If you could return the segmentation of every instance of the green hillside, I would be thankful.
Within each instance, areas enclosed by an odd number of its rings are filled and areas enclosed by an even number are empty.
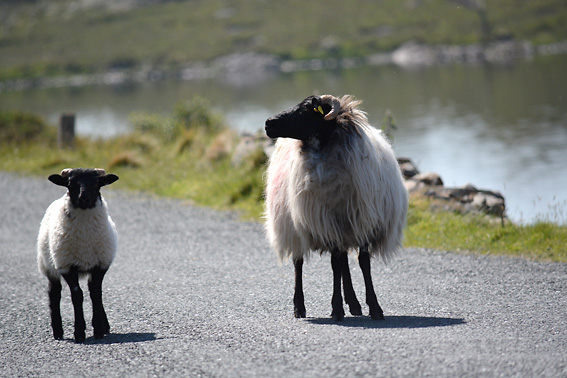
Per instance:
[[[567,2],[563,0],[486,0],[486,6],[477,11],[470,6],[481,1],[471,0],[350,0],[302,1],[244,0],[240,1],[214,0],[157,1],[143,0],[0,0],[0,79],[76,73],[98,72],[114,68],[136,68],[145,67],[178,68],[190,62],[206,62],[229,53],[249,51],[272,54],[284,59],[300,59],[322,57],[357,57],[392,50],[409,40],[431,44],[464,44],[505,39],[528,40],[537,45],[567,40]]]

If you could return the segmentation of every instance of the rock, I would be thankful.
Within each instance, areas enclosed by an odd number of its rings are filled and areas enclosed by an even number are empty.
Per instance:
[[[408,179],[413,177],[418,174],[419,174],[419,170],[417,168],[409,158],[398,158],[398,163],[400,166],[402,173],[403,178],[407,180]]]
[[[461,187],[453,188],[444,187],[443,181],[439,175],[433,172],[419,173],[419,171],[410,159],[406,158],[397,158],[405,181],[405,186],[409,193],[414,193],[428,197],[437,200],[441,200],[444,204],[442,208],[464,213],[471,212],[494,215],[503,218],[505,217],[505,198],[498,192],[479,189],[470,183]],[[438,203],[433,206],[440,207]]]
[[[233,166],[241,166],[249,157],[260,152],[261,150],[267,160],[273,151],[274,142],[266,136],[260,135],[243,135],[240,140],[233,153],[231,161]]]
[[[421,173],[416,175],[411,179],[420,182],[426,185],[433,186],[443,186],[443,182],[441,178],[437,173],[431,172],[427,172],[425,173]]]
[[[474,197],[470,205],[472,209],[496,216],[503,217],[505,210],[505,201],[502,195],[499,193],[488,191],[483,191],[477,193]]]
[[[413,192],[417,191],[419,182],[412,180],[405,180],[404,182],[406,189],[409,193],[413,193]]]
[[[404,67],[419,66],[426,66],[434,64],[437,60],[434,48],[427,45],[420,44],[413,41],[410,41],[403,44],[392,53],[392,60],[394,64]]]

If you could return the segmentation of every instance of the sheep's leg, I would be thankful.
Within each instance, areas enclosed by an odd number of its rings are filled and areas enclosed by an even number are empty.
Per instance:
[[[341,287],[342,273],[343,272],[345,259],[348,258],[347,254],[338,250],[339,249],[334,249],[331,254],[331,262],[333,273],[333,285],[332,308],[332,316],[334,320],[339,321],[344,320],[344,311],[342,303]]]
[[[304,298],[302,280],[302,273],[303,261],[302,257],[294,262],[295,272],[295,289],[293,301],[294,303],[294,314],[296,318],[306,318],[306,311],[304,303]]]
[[[370,255],[366,246],[360,248],[359,257],[359,264],[363,274],[366,290],[366,302],[369,307],[371,318],[377,320],[384,320],[383,311],[379,305],[377,299],[374,289],[372,281],[371,272]]]
[[[54,339],[59,340],[63,339],[63,331],[62,320],[60,310],[60,306],[62,286],[59,278],[55,279],[50,278],[49,281],[48,291],[50,308],[51,322],[53,334]]]
[[[105,334],[110,333],[110,326],[103,306],[102,297],[102,282],[107,270],[96,267],[90,271],[90,277],[88,283],[89,290],[92,303],[93,310],[92,325],[94,329],[94,337],[97,339],[103,338]]]
[[[72,267],[68,273],[62,275],[65,280],[69,286],[71,293],[71,297],[74,308],[75,322],[75,329],[74,334],[75,338],[75,342],[79,343],[85,341],[85,329],[86,327],[84,318],[83,307],[83,293],[80,287],[79,282],[79,275],[77,267]]]
[[[362,315],[362,311],[361,306],[357,298],[353,287],[352,282],[348,260],[347,254],[345,252],[346,259],[344,259],[344,264],[342,273],[343,287],[345,302],[349,307],[350,313],[353,315]]]

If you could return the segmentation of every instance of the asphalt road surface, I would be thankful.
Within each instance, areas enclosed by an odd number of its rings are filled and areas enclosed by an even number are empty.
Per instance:
[[[92,337],[90,301],[84,281],[87,340],[82,344],[73,343],[73,312],[68,289],[64,287],[62,305],[65,340],[52,340],[46,291],[48,281],[37,271],[35,244],[40,221],[47,206],[65,191],[45,179],[29,178],[0,172],[0,377],[126,377],[178,376],[197,377],[333,377],[423,376],[448,377],[474,376],[567,377],[567,264],[533,262],[517,259],[406,249],[388,264],[373,260],[373,275],[378,298],[387,320],[374,321],[367,317],[346,316],[344,322],[331,321],[332,274],[329,255],[314,255],[304,266],[307,319],[293,318],[293,268],[290,263],[280,266],[265,240],[261,224],[241,222],[235,214],[200,208],[181,201],[160,199],[120,190],[120,182],[102,190],[119,233],[119,247],[116,260],[106,276],[103,286],[104,299],[112,333],[99,341]],[[365,301],[362,276],[353,258],[350,266],[359,300]]]

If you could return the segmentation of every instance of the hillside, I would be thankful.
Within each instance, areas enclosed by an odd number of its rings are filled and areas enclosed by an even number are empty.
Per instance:
[[[564,41],[567,37],[567,3],[562,0],[519,1],[515,0],[486,1],[486,7],[474,7],[475,0],[393,0],[371,1],[366,0],[286,1],[251,0],[241,1],[211,0],[160,1],[144,0],[0,0],[0,80],[65,74],[102,72],[111,69],[139,69],[143,67],[177,69],[193,62],[207,62],[218,57],[239,52],[254,52],[274,55],[282,59],[291,59],[360,57],[395,49],[408,40],[434,45],[445,44],[468,44],[501,40],[527,40],[536,45]]]

